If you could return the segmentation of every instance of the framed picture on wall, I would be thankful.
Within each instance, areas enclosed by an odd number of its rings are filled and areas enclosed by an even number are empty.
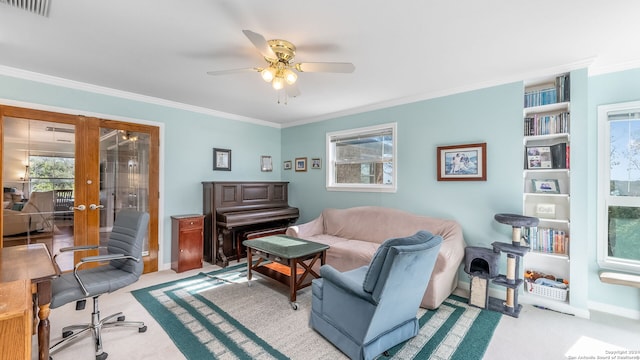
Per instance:
[[[306,157],[302,157],[300,158],[296,158],[295,161],[295,171],[298,172],[302,172],[307,171],[307,159]]]
[[[322,162],[320,158],[312,158],[311,161],[311,169],[321,169]]]
[[[261,171],[265,172],[269,172],[273,170],[272,159],[272,157],[270,156],[261,156]]]
[[[284,161],[283,165],[283,169],[286,170],[291,170],[292,168],[292,161],[288,160],[289,161]]]
[[[476,143],[472,144],[458,145],[437,147],[437,181],[486,181],[486,143]]]
[[[231,171],[231,149],[227,149],[213,148],[213,170]]]

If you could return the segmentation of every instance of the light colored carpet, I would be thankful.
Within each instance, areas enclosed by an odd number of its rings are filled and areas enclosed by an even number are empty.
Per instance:
[[[567,352],[595,357],[597,353],[602,353],[606,350],[620,347],[632,350],[639,350],[640,321],[592,311],[591,319],[584,319],[535,308],[525,304],[519,318],[503,316],[485,353],[484,360],[510,360],[567,359]],[[220,268],[206,263],[204,269],[192,270],[178,274],[171,270],[165,270],[154,273],[143,275],[138,282],[128,287],[100,297],[102,313],[106,315],[123,310],[128,319],[144,321],[148,327],[147,333],[139,333],[134,329],[109,329],[103,333],[104,350],[110,354],[109,359],[147,360],[177,360],[186,359],[161,326],[130,293],[134,290],[193,276],[201,271],[209,272]],[[89,301],[85,310],[75,312],[75,304],[69,304],[53,310],[50,315],[52,344],[61,337],[61,328],[66,325],[86,322],[90,319],[91,306]],[[55,354],[54,360],[67,360],[94,359],[92,339],[88,336]],[[33,335],[33,359],[37,360],[37,336]],[[466,290],[462,289],[456,292],[466,297]]]
[[[341,359],[345,356],[330,343],[308,326],[312,291],[309,287],[298,292],[299,310],[293,311],[288,302],[288,289],[280,284],[258,276],[251,281],[251,287],[246,281],[246,270],[244,266],[236,266],[226,270],[221,276],[229,275],[223,280],[202,275],[134,291],[134,295],[167,331],[174,342],[188,359],[214,358],[221,359],[233,358],[270,359]],[[418,315],[421,327],[419,335],[407,342],[390,350],[394,359],[481,359],[501,315],[496,313],[468,306],[465,299],[455,296],[450,298],[436,311],[419,310]]]

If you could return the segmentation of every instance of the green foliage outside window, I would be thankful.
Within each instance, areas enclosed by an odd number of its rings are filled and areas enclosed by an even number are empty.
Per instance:
[[[609,256],[621,259],[640,261],[640,208],[636,207],[609,206],[609,228],[608,251]]]
[[[29,176],[31,187],[31,191],[46,191],[60,189],[74,189],[75,165],[75,158],[38,156],[30,156],[29,159],[30,164],[29,169]]]

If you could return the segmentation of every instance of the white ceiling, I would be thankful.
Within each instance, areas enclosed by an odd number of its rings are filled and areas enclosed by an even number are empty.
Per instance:
[[[199,107],[228,118],[266,121],[280,127],[303,123],[534,77],[588,65],[592,74],[640,66],[639,26],[640,2],[632,0],[535,0],[380,1],[294,0],[271,1],[165,0],[52,0],[48,18],[0,3],[0,67],[0,71],[5,73],[18,69]],[[205,72],[265,65],[262,57],[242,33],[243,28],[255,31],[267,39],[280,38],[293,42],[298,48],[296,62],[352,62],[357,67],[353,74],[299,73],[298,84],[301,96],[278,105],[278,94],[254,72],[212,77]]]

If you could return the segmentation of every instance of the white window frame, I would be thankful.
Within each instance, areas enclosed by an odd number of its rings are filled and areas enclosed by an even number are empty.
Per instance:
[[[611,196],[610,191],[610,137],[609,114],[612,113],[635,109],[640,109],[640,101],[622,103],[607,105],[598,106],[598,178],[597,185],[598,189],[597,210],[598,214],[597,221],[597,259],[599,267],[605,269],[617,270],[640,274],[640,261],[608,257],[608,208],[610,205],[615,206],[621,206],[640,207],[640,197],[618,196]]]
[[[326,157],[327,161],[326,182],[326,189],[329,191],[343,191],[366,192],[397,192],[397,186],[398,165],[397,158],[397,122],[372,126],[340,131],[330,132],[326,134]],[[335,183],[335,150],[332,144],[331,139],[335,137],[341,137],[356,136],[360,134],[369,134],[377,131],[388,130],[390,128],[392,132],[392,161],[393,165],[392,184],[351,184]]]

